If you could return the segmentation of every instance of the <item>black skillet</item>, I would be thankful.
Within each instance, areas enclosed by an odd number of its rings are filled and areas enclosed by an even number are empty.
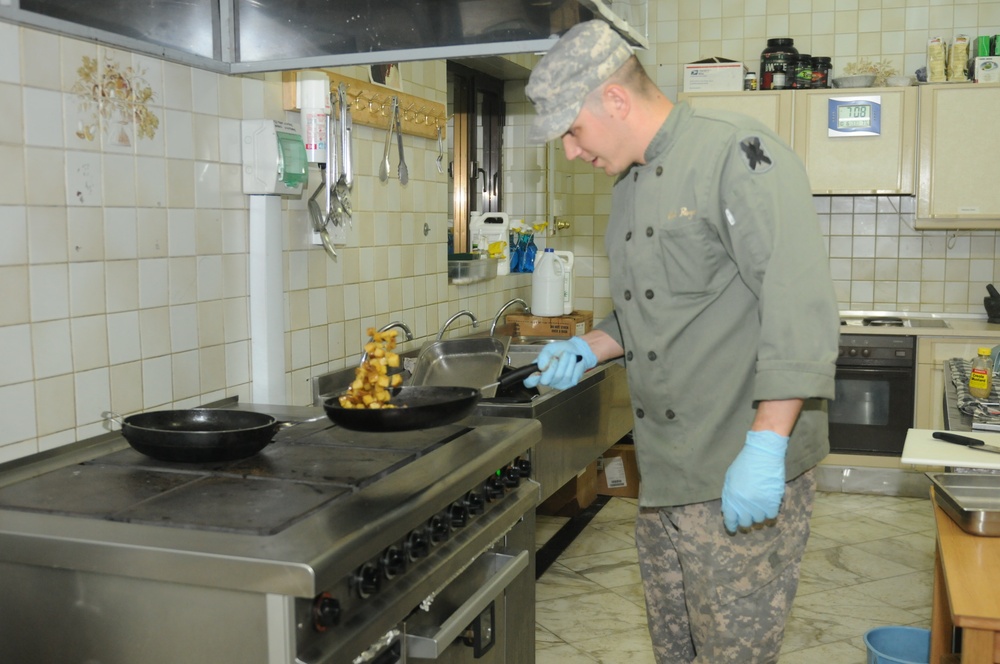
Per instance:
[[[332,422],[347,429],[372,432],[408,431],[446,425],[460,420],[471,414],[482,395],[481,390],[467,387],[429,386],[410,386],[390,389],[392,408],[368,409],[352,409],[340,407],[339,394],[324,400],[324,409]],[[502,376],[497,383],[492,383],[484,387],[505,387],[525,378],[537,370],[537,365],[531,364],[512,371]]]
[[[153,411],[120,418],[108,414],[121,422],[123,435],[132,447],[143,454],[162,461],[183,462],[212,462],[242,459],[257,453],[270,442],[279,429],[290,424],[278,421],[270,415],[248,411],[217,409],[190,409]]]

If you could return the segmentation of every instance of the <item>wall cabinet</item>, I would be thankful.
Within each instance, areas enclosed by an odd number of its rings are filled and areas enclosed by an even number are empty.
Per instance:
[[[794,92],[794,122],[793,147],[805,164],[814,194],[913,194],[917,105],[917,88],[910,87],[846,90],[803,90]],[[860,135],[829,136],[830,99],[869,97],[879,100],[881,121],[880,133],[874,136]]]
[[[993,347],[997,342],[996,337],[932,337],[922,336],[917,338],[917,369],[915,403],[915,427],[923,429],[942,429],[944,425],[943,410],[944,382],[943,361],[957,357],[970,359],[976,356],[978,348],[982,346]]]
[[[687,101],[693,108],[730,110],[748,115],[760,121],[789,143],[804,162],[811,182],[812,193],[822,195],[913,194],[917,105],[917,89],[905,88],[795,90],[682,94],[679,98]],[[876,96],[881,103],[881,133],[876,136],[844,136],[832,137],[828,135],[829,98]]]
[[[920,90],[920,104],[917,205],[916,228],[921,229],[941,229],[1000,228],[1000,190],[995,181],[997,159],[1000,152],[1000,85],[990,84],[923,85]]]
[[[692,108],[703,110],[722,110],[742,113],[755,119],[773,131],[789,144],[792,144],[793,122],[793,100],[792,91],[769,91],[748,93],[736,92],[702,93],[687,93],[679,95],[679,99],[687,101]]]

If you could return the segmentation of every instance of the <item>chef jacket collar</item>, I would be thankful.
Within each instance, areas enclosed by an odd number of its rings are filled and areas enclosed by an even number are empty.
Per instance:
[[[669,149],[676,139],[679,128],[692,114],[692,109],[686,102],[680,102],[674,106],[644,152],[645,165],[650,164]]]

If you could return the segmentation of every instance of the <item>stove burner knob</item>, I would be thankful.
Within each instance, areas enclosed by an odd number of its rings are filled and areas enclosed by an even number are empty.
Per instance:
[[[470,491],[465,497],[464,501],[471,515],[481,515],[484,511],[485,503],[483,495],[481,493],[474,491]]]
[[[517,468],[512,465],[506,467],[503,472],[501,479],[505,487],[510,488],[515,488],[520,484],[521,474],[518,468]]]
[[[409,561],[415,561],[425,556],[429,553],[430,543],[426,533],[421,530],[414,530],[408,537],[405,547]]]
[[[850,348],[848,352],[848,354],[852,357],[856,357],[859,351],[855,348]]]
[[[465,501],[457,501],[449,507],[451,527],[454,528],[461,528],[467,525],[470,517],[470,511]]]
[[[406,568],[406,556],[403,550],[395,546],[389,546],[383,553],[381,559],[381,565],[384,577],[388,580],[404,572]]]
[[[491,475],[484,483],[483,489],[487,502],[490,502],[503,496],[504,492],[504,487],[501,478],[495,475]]]
[[[839,351],[838,355],[839,357],[843,357],[846,353],[846,349],[843,347],[839,347]]]
[[[358,596],[363,600],[378,592],[381,587],[381,578],[377,564],[372,563],[366,563],[356,573],[355,578]]]
[[[444,515],[440,514],[433,516],[428,523],[428,531],[430,535],[430,539],[433,544],[437,544],[446,540],[451,531],[450,522],[450,517],[445,513]]]
[[[514,463],[523,478],[527,478],[531,476],[532,465],[529,459],[518,458]]]
[[[865,348],[861,350],[861,355],[866,358],[871,356],[871,351],[869,348]]]
[[[330,628],[336,626],[340,620],[341,610],[339,602],[328,593],[324,592],[314,598],[313,609],[313,627],[318,632],[324,632]]]

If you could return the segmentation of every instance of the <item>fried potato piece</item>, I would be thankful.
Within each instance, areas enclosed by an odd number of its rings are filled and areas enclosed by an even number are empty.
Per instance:
[[[402,377],[398,373],[390,375],[388,369],[400,367],[401,362],[398,354],[392,351],[396,345],[397,330],[393,329],[385,332],[379,332],[370,327],[367,331],[372,340],[363,346],[368,358],[355,369],[355,377],[346,394],[338,398],[342,408],[395,408],[390,402],[391,394],[389,390],[402,384]]]

